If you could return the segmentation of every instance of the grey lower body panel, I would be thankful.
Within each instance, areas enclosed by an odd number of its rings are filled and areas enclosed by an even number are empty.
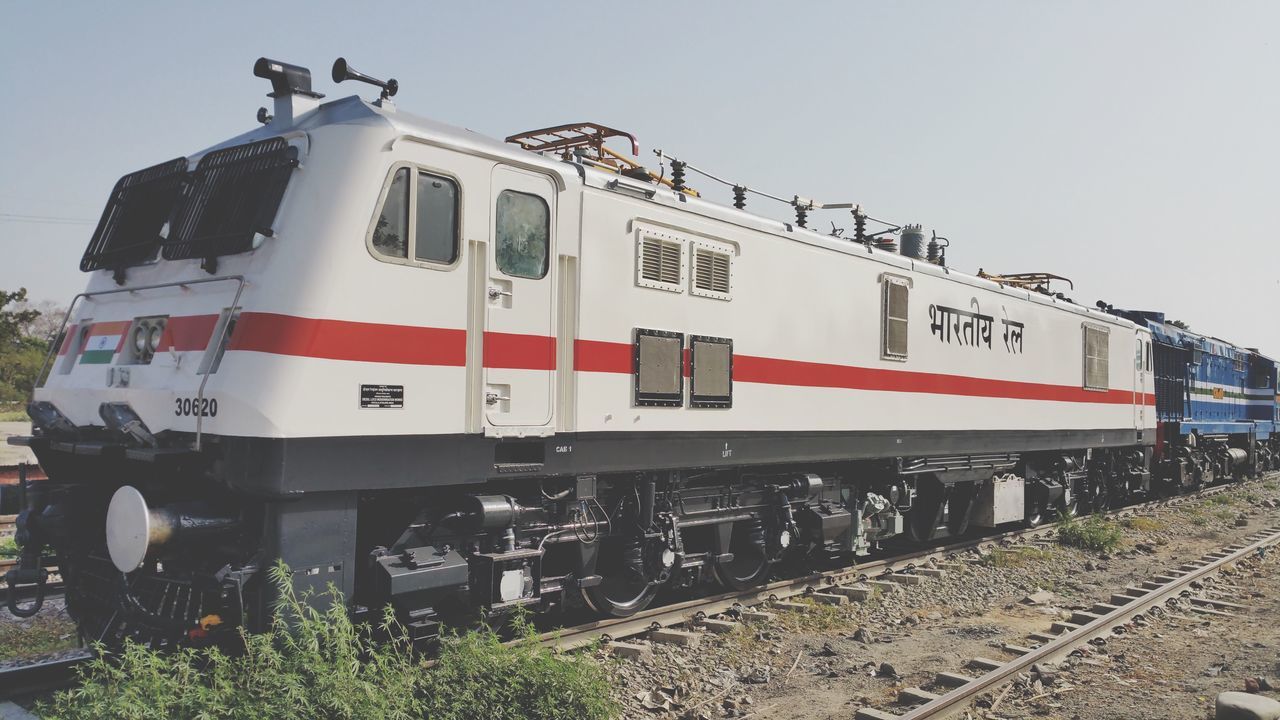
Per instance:
[[[223,479],[241,490],[272,495],[341,490],[370,490],[476,484],[502,478],[617,473],[694,468],[722,468],[767,465],[791,465],[937,456],[1048,452],[1152,445],[1155,434],[1123,429],[1031,431],[1021,430],[877,432],[833,432],[563,433],[547,438],[503,440],[476,435],[353,436],[273,439],[225,437],[216,439],[224,458]]]

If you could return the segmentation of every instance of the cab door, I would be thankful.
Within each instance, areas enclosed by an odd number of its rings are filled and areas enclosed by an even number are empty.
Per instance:
[[[1143,333],[1139,331],[1136,335],[1135,368],[1134,385],[1134,422],[1140,438],[1147,425],[1147,415],[1148,411],[1146,399],[1150,391],[1149,386],[1151,373],[1150,366],[1152,361],[1150,346]]]
[[[483,341],[483,405],[485,409],[486,433],[497,435],[530,435],[551,434],[552,426],[556,364],[556,350],[553,305],[556,197],[554,184],[544,175],[501,165],[494,168],[491,185],[489,246],[485,295],[485,325]]]

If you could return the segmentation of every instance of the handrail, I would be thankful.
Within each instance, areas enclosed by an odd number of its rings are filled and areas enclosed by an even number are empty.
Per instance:
[[[210,358],[210,364],[205,368],[197,394],[196,435],[194,450],[198,453],[202,448],[202,429],[204,413],[204,393],[207,382],[214,369],[214,358]],[[235,315],[245,283],[243,276],[237,276],[241,279],[231,304],[228,309],[226,319],[220,323],[220,330],[217,340],[208,347],[214,348],[215,354],[223,351],[223,344],[226,340],[227,332]],[[209,351],[207,346],[205,353]]]
[[[73,314],[80,300],[105,295],[136,292],[172,287],[186,288],[192,285],[231,281],[238,281],[238,286],[229,313],[227,322],[223,323],[217,342],[212,347],[220,347],[247,281],[243,275],[231,275],[219,277],[204,278],[124,288],[116,288],[91,292],[81,292],[73,298],[58,329],[50,339],[49,346],[34,388],[44,387],[48,380],[47,372],[51,370],[51,361],[58,349],[57,340],[63,336],[70,318]],[[198,412],[196,418],[196,435],[195,450],[201,449],[202,414]],[[200,385],[198,398],[202,406],[204,389],[210,373],[206,371]]]

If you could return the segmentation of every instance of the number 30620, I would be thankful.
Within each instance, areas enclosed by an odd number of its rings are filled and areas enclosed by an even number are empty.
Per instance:
[[[218,404],[216,398],[175,398],[175,416],[191,416],[214,417],[218,414]]]

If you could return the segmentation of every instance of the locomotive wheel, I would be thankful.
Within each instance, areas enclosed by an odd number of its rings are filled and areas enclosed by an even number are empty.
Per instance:
[[[658,585],[628,579],[620,573],[615,575],[603,575],[602,581],[596,586],[583,589],[583,596],[588,605],[597,612],[608,616],[621,618],[629,617],[646,608],[651,604],[657,593]]]
[[[1070,502],[1059,501],[1055,506],[1055,509],[1062,518],[1073,518],[1077,516],[1079,511],[1079,502],[1077,496],[1073,495]]]
[[[753,541],[752,532],[756,521],[742,521],[734,524],[730,549],[734,556],[732,560],[725,562],[717,561],[714,566],[716,577],[724,586],[737,590],[743,590],[763,583],[768,576],[771,565],[762,544],[763,538],[759,538],[760,542]]]
[[[1093,512],[1099,512],[1104,511],[1110,508],[1112,504],[1111,494],[1105,485],[1094,488],[1089,501],[1089,509]]]
[[[1043,504],[1038,501],[1028,501],[1025,514],[1025,523],[1028,528],[1035,528],[1042,524],[1044,520]]]
[[[584,600],[596,612],[613,617],[629,617],[649,606],[658,592],[659,584],[650,582],[628,567],[630,561],[625,540],[616,539],[612,542],[606,542],[601,549],[601,555],[595,571],[603,577],[600,584],[582,589]]]

